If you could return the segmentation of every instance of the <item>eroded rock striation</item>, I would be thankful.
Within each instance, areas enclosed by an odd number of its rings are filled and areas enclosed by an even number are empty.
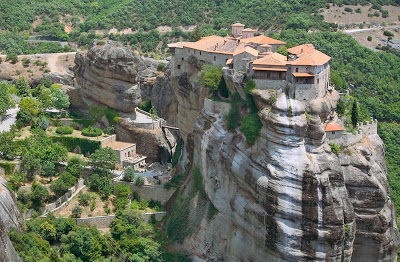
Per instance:
[[[22,230],[22,219],[12,192],[8,188],[6,185],[6,181],[0,175],[0,261],[23,261],[16,252],[9,238],[7,233],[10,228],[13,227],[19,230]]]
[[[121,43],[113,41],[108,41],[104,42],[94,41],[93,46],[85,55],[79,52],[76,54],[74,72],[76,84],[81,88],[81,95],[96,102],[110,107],[123,112],[131,112],[141,103],[141,94],[139,84],[142,77],[151,76],[152,72],[146,65],[142,58],[132,50],[125,47]]]
[[[195,217],[196,209],[200,208],[196,197],[190,202],[189,225],[198,224],[184,239],[182,244],[176,244],[177,248],[192,255],[196,261],[396,261],[399,241],[395,210],[389,196],[383,144],[378,135],[364,136],[362,141],[354,145],[350,145],[337,156],[333,153],[325,138],[324,123],[336,119],[335,109],[339,96],[335,90],[331,91],[324,97],[313,100],[306,107],[300,102],[281,93],[273,103],[269,104],[271,95],[258,89],[253,93],[262,125],[261,135],[253,146],[247,146],[244,135],[238,130],[227,131],[225,116],[229,110],[220,110],[219,102],[205,106],[201,88],[196,88],[195,73],[189,75],[185,74],[172,78],[171,83],[181,110],[177,112],[177,122],[185,139],[186,161],[184,167],[196,166],[200,168],[207,197],[218,211],[215,216]],[[232,75],[225,75],[229,89],[242,88]]]

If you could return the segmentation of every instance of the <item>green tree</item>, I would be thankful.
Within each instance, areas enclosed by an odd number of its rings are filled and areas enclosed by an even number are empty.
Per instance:
[[[49,223],[48,221],[44,221],[44,222],[40,224],[40,234],[42,238],[46,240],[51,242],[55,241],[57,234],[56,229],[53,224]]]
[[[115,169],[115,166],[119,161],[118,157],[113,149],[109,148],[99,148],[101,149],[97,149],[94,153],[90,155],[90,162],[92,166],[94,172],[99,174],[100,175],[109,175],[111,170]]]
[[[17,95],[21,97],[23,97],[29,95],[30,86],[29,85],[25,78],[21,76],[22,77],[19,77],[15,85],[17,90]]]
[[[38,104],[34,98],[32,97],[26,97],[22,98],[19,104],[19,108],[22,110],[26,110],[30,115],[35,116],[39,113]]]
[[[11,61],[12,64],[15,64],[19,61],[18,58],[17,54],[7,54],[6,59],[6,61]]]
[[[130,182],[134,181],[136,175],[135,174],[134,168],[130,166],[128,166],[128,167],[124,169],[123,176],[124,176],[124,180]]]
[[[93,235],[90,229],[84,228],[78,228],[74,231],[69,232],[68,235],[62,235],[61,240],[62,244],[61,249],[69,252],[73,254],[78,258],[84,261],[93,261],[101,257],[101,253],[102,247],[100,241],[101,235],[97,239],[97,235]],[[92,230],[97,230],[96,228]]]
[[[208,88],[210,94],[212,94],[216,96],[218,92],[218,87],[221,80],[222,74],[222,67],[215,66],[207,64],[206,64],[204,65],[203,65],[202,69],[199,73],[199,79],[202,85]]]
[[[131,193],[132,195],[132,189],[127,185],[125,185],[121,183],[122,184],[118,184],[114,189],[114,195],[116,195],[118,197],[128,197]]]
[[[13,160],[16,156],[16,148],[15,144],[13,140],[15,136],[14,130],[12,130],[8,132],[1,132],[0,135],[0,152],[2,152],[1,158],[8,160]]]
[[[69,98],[65,91],[60,89],[57,89],[53,94],[53,105],[58,109],[64,109],[69,107],[70,103]]]
[[[42,176],[44,176],[51,177],[56,175],[56,168],[54,163],[50,161],[46,161],[42,164],[41,171]]]
[[[343,116],[345,113],[345,102],[344,104],[343,100],[339,99],[339,100],[336,107],[336,111],[339,116]]]
[[[40,118],[38,125],[42,130],[46,130],[49,126],[49,122],[48,121],[46,118],[46,116],[45,118],[44,116]]]
[[[143,186],[145,183],[145,178],[143,176],[139,175],[137,175],[135,179],[135,185],[138,186]]]
[[[354,99],[352,107],[351,115],[351,119],[353,127],[354,128],[356,127],[358,120],[359,117],[358,108],[357,100],[355,99]]]
[[[66,171],[78,179],[80,178],[82,170],[83,170],[82,162],[79,158],[75,157],[74,157],[70,159],[69,159],[66,167]]]
[[[32,191],[31,200],[34,205],[38,207],[40,207],[49,197],[49,193],[46,187],[42,186],[39,184],[35,183],[32,187]]]
[[[51,90],[48,88],[42,88],[40,91],[38,98],[40,103],[40,107],[44,109],[48,109],[47,108],[52,106],[53,100],[53,96]]]
[[[191,33],[190,36],[189,41],[191,42],[195,42],[199,40],[200,40],[203,35],[201,26],[199,25],[197,25]]]
[[[1,81],[0,84],[0,115],[4,117],[7,110],[14,106],[14,103],[12,98],[9,92],[8,92],[10,85],[5,81]]]

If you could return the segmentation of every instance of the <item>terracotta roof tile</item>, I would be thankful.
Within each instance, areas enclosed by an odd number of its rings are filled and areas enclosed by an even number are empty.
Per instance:
[[[308,73],[293,73],[293,76],[298,77],[314,77],[315,75]]]
[[[258,51],[248,46],[247,46],[243,48],[238,48],[234,51],[233,56],[235,56],[244,52],[246,52],[252,54],[254,56],[258,56]]]
[[[325,130],[326,132],[337,131],[343,131],[344,129],[342,127],[335,123],[328,123]]]
[[[272,53],[253,61],[253,65],[262,65],[269,66],[267,65],[274,66],[286,66],[287,62],[287,57],[282,55],[278,53]]]
[[[232,54],[236,49],[245,47],[245,43],[239,43],[235,40],[230,39],[217,36],[213,35],[215,36],[204,37],[198,41],[185,45],[185,47],[194,49],[213,53]]]
[[[269,68],[257,67],[253,67],[253,70],[258,71],[273,71],[286,72],[287,70],[288,69],[282,68]]]
[[[291,48],[287,49],[288,53],[293,54],[297,56],[296,60],[292,61],[289,61],[288,64],[295,65],[306,65],[315,66],[322,65],[328,62],[328,61],[332,58],[327,55],[315,49],[313,45],[311,44],[304,44]]]
[[[256,31],[250,28],[245,28],[247,29],[243,29],[242,32],[254,32]]]
[[[257,36],[249,38],[241,39],[241,42],[247,43],[264,44],[286,44],[286,43],[269,37],[262,35],[258,36]]]
[[[234,59],[228,59],[226,63],[227,65],[232,64],[233,60]]]

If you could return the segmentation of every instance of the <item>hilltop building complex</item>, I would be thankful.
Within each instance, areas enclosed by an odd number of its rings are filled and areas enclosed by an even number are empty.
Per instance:
[[[326,93],[332,89],[329,85],[330,71],[329,63],[330,57],[319,51],[311,44],[305,44],[287,49],[288,55],[285,56],[277,52],[279,47],[284,47],[287,43],[262,35],[254,36],[255,30],[251,29],[245,29],[243,24],[237,23],[232,25],[232,32],[231,36],[221,37],[215,35],[201,38],[198,42],[180,42],[168,45],[172,53],[171,66],[173,75],[177,76],[189,71],[191,66],[198,67],[205,63],[223,67],[246,74],[247,78],[253,77],[256,83],[258,89],[272,89],[281,92],[285,92],[293,98],[303,102],[305,104],[318,97],[323,97]]]

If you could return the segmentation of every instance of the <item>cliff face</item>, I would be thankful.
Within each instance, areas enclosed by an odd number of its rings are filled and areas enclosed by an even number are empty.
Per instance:
[[[362,261],[396,261],[399,239],[394,208],[389,196],[384,155],[384,145],[377,135],[366,137],[361,143],[351,146],[336,156],[325,140],[325,133],[322,123],[329,119],[337,118],[334,112],[339,96],[335,90],[326,96],[315,100],[306,108],[298,101],[280,94],[272,105],[268,105],[270,94],[261,91],[255,94],[256,104],[260,110],[259,117],[263,124],[261,135],[253,146],[248,146],[239,130],[228,132],[225,119],[226,110],[215,110],[219,104],[205,107],[201,89],[195,89],[194,72],[191,78],[184,74],[171,80],[171,84],[179,103],[178,119],[178,124],[186,143],[187,158],[186,164],[200,167],[207,196],[219,213],[213,217],[202,216],[200,225],[190,234],[177,247],[201,260],[210,261]],[[188,219],[193,220],[196,214],[197,202],[192,200]],[[227,78],[228,85],[236,80]],[[239,88],[237,84],[229,89]]]
[[[13,227],[19,230],[22,230],[22,219],[15,200],[12,193],[6,185],[6,181],[0,176],[0,261],[22,261],[16,252],[9,238],[7,233],[10,228]]]
[[[107,41],[103,43],[96,41],[86,55],[79,53],[76,54],[74,72],[76,84],[81,88],[80,94],[85,98],[126,113],[133,111],[135,107],[139,105],[141,101],[141,94],[139,84],[141,77],[147,76],[152,74],[141,57],[130,49],[126,48],[120,43],[112,41]]]

